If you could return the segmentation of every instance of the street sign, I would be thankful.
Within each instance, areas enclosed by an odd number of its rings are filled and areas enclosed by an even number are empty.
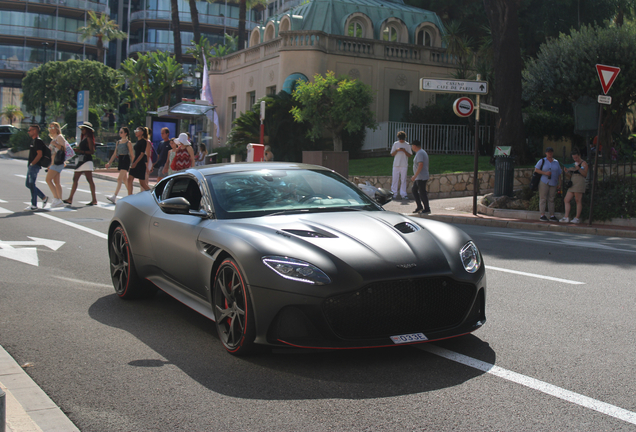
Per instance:
[[[157,108],[157,115],[160,117],[165,116],[169,114],[169,105],[165,105],[167,106],[162,106]]]
[[[470,98],[464,97],[456,100],[453,105],[453,109],[456,115],[460,117],[467,117],[472,114],[474,110],[474,106],[473,102]]]
[[[598,98],[598,103],[600,104],[604,104],[611,105],[612,98],[609,96],[599,95]]]
[[[484,81],[461,81],[449,79],[445,79],[441,80],[437,79],[420,78],[420,91],[425,91],[441,93],[467,93],[484,95],[488,93],[488,83]]]
[[[483,103],[480,103],[479,106],[481,109],[492,112],[499,113],[499,109],[498,107]]]
[[[496,146],[494,154],[494,156],[510,156],[511,146]]]
[[[621,69],[618,67],[596,64],[597,71],[602,87],[604,94],[606,95],[610,89]]]

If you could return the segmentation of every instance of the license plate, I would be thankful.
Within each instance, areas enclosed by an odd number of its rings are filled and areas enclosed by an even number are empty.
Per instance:
[[[390,339],[396,344],[408,343],[426,341],[429,339],[422,333],[416,333],[414,334],[407,334],[403,335],[391,336]]]

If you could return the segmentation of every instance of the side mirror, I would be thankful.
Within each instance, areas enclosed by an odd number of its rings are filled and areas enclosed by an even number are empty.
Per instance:
[[[171,214],[189,214],[190,210],[190,204],[188,200],[182,197],[173,197],[175,198],[170,198],[160,201],[159,204],[160,208],[165,212]]]
[[[393,196],[392,192],[386,190],[382,188],[378,188],[375,193],[375,199],[380,205],[384,205],[392,200]]]

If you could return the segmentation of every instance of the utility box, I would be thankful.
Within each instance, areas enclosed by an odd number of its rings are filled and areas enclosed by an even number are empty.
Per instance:
[[[340,152],[332,151],[303,151],[303,155],[302,162],[304,163],[322,166],[331,169],[346,178],[348,178],[348,162],[349,160],[347,151]]]

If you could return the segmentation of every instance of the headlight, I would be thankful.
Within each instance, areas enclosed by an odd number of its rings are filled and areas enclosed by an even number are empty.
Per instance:
[[[481,256],[477,247],[473,241],[469,241],[460,251],[460,257],[465,270],[469,273],[474,273],[478,271],[481,266]]]
[[[291,258],[278,256],[266,256],[262,258],[263,263],[284,278],[310,284],[321,285],[329,284],[331,280],[324,272],[317,267],[309,263],[299,260]]]

